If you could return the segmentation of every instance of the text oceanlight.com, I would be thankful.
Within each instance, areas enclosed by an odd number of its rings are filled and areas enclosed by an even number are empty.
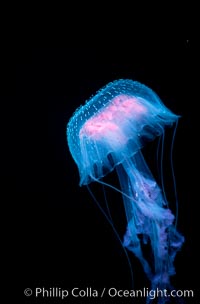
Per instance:
[[[101,298],[105,297],[116,298],[148,298],[153,299],[161,297],[184,298],[189,298],[194,297],[194,290],[171,290],[169,291],[165,289],[162,290],[157,288],[155,289],[143,288],[139,290],[132,290],[134,289],[128,290],[124,289],[124,290],[113,287],[108,288],[106,287],[95,289],[91,287],[87,287],[83,288],[76,287],[69,289],[67,289],[56,287],[47,288],[43,287],[37,287],[33,289],[29,288],[24,289],[24,294],[28,297],[33,296],[37,298],[59,298],[63,300],[69,297],[78,298]]]

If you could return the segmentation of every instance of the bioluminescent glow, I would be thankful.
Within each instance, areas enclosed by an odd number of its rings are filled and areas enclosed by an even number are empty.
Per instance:
[[[169,207],[164,190],[155,180],[143,157],[142,148],[157,137],[163,137],[166,128],[176,126],[179,118],[163,104],[159,97],[148,87],[136,81],[121,79],[110,83],[101,89],[82,106],[75,111],[67,126],[67,141],[72,156],[78,167],[80,178],[80,186],[87,185],[92,182],[104,183],[102,178],[114,169],[118,176],[121,189],[110,186],[122,195],[127,219],[127,228],[123,241],[123,246],[129,249],[140,261],[147,276],[151,283],[151,289],[171,289],[170,277],[175,274],[174,261],[177,252],[180,248],[185,238],[176,230],[176,220]],[[146,243],[151,247],[151,259],[146,258],[143,251]],[[165,303],[168,298],[159,298],[157,303]],[[172,166],[172,177],[174,175]]]

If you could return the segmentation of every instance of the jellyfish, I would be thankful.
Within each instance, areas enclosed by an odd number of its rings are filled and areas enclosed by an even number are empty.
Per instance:
[[[172,289],[170,279],[175,273],[174,260],[184,241],[184,237],[177,230],[176,217],[170,209],[163,187],[159,185],[150,170],[144,158],[143,148],[151,141],[164,135],[165,129],[177,124],[179,117],[166,107],[154,91],[142,83],[128,79],[119,79],[107,84],[75,111],[67,125],[67,140],[70,152],[78,168],[80,179],[79,185],[81,186],[96,182],[108,185],[102,180],[110,171],[115,171],[119,181],[119,188],[109,185],[121,195],[127,220],[127,224],[122,243],[124,247],[134,254],[138,258],[149,281],[152,289]],[[151,247],[151,259],[146,257],[144,250],[145,243]],[[166,303],[168,298],[160,297],[157,303]],[[152,299],[147,298],[147,304]]]

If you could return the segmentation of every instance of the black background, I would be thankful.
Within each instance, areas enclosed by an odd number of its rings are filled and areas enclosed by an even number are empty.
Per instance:
[[[198,202],[195,198],[195,170],[198,160],[195,155],[195,127],[196,97],[194,92],[195,66],[195,53],[192,41],[181,40],[159,42],[136,42],[131,45],[94,46],[72,45],[61,47],[33,47],[9,48],[5,55],[5,72],[3,76],[3,103],[8,114],[4,127],[3,137],[5,141],[6,153],[4,157],[2,174],[5,182],[6,230],[5,238],[11,268],[9,275],[14,284],[22,279],[20,290],[23,303],[54,303],[57,299],[40,299],[28,298],[23,295],[24,288],[46,287],[44,288],[57,287],[68,289],[75,287],[85,288],[90,287],[96,289],[115,286],[120,289],[131,289],[130,272],[125,254],[111,227],[90,196],[85,187],[79,187],[79,177],[77,168],[69,152],[66,139],[66,126],[75,109],[99,89],[110,81],[121,78],[128,78],[139,81],[152,88],[172,111],[181,116],[178,127],[174,147],[174,163],[179,203],[178,229],[185,236],[186,240],[175,261],[177,273],[173,280],[174,286],[178,289],[194,289],[195,301],[186,299],[184,303],[197,303],[198,276],[197,269],[199,262],[196,254],[198,238]],[[121,238],[125,228],[125,221],[122,203],[118,195],[110,193],[109,202],[116,226]],[[133,268],[135,289],[149,286],[138,261],[129,254]],[[119,300],[104,299],[103,303],[143,303],[145,299],[132,300],[124,298]],[[65,303],[98,303],[95,298],[72,298]],[[94,187],[95,194],[102,204],[100,190]],[[149,159],[149,164],[153,171],[154,162]],[[171,188],[168,183],[166,187],[169,193]],[[166,173],[168,169],[164,162],[164,169]]]

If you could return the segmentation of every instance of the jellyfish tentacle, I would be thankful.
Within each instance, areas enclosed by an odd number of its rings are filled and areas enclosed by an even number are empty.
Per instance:
[[[164,200],[164,206],[165,204],[168,208],[168,203],[166,195],[164,181],[163,166],[164,149],[165,136],[165,132],[163,132],[161,142],[161,155],[160,170],[161,182],[161,186],[163,194]]]
[[[156,153],[156,157],[157,171],[158,176],[157,179],[158,183],[161,184],[161,173],[160,171],[162,170],[160,170],[162,159],[161,157],[160,159],[160,153],[162,138],[162,134],[158,139],[157,149]]]
[[[128,249],[135,254],[135,255],[140,261],[149,280],[153,279],[152,278],[152,270],[149,264],[145,259],[143,255],[141,246],[140,241],[138,235],[139,233],[138,228],[140,224],[140,217],[138,217],[136,204],[137,198],[138,200],[137,194],[132,187],[131,182],[130,184],[128,173],[127,175],[124,166],[118,166],[117,171],[122,191],[127,194],[123,196],[123,200],[126,214],[127,220],[128,223],[126,232],[124,236],[123,245]]]
[[[113,223],[113,219],[111,214],[108,202],[106,192],[105,185],[102,185],[103,192],[104,198],[105,203],[108,216],[112,223]]]
[[[120,244],[123,249],[124,253],[126,257],[129,269],[130,270],[131,282],[132,287],[134,287],[134,280],[132,266],[128,254],[125,249],[118,233],[113,222],[112,217],[110,219],[110,212],[108,215],[101,206],[100,204],[93,193],[89,186],[87,185],[88,192],[89,192],[93,200],[96,204],[112,228],[116,237]]]
[[[175,125],[174,129],[173,134],[171,145],[170,156],[170,161],[172,176],[174,192],[175,200],[175,227],[177,227],[178,217],[178,195],[177,193],[176,182],[174,169],[173,160],[173,150],[174,146],[175,138],[178,122],[176,122]]]

